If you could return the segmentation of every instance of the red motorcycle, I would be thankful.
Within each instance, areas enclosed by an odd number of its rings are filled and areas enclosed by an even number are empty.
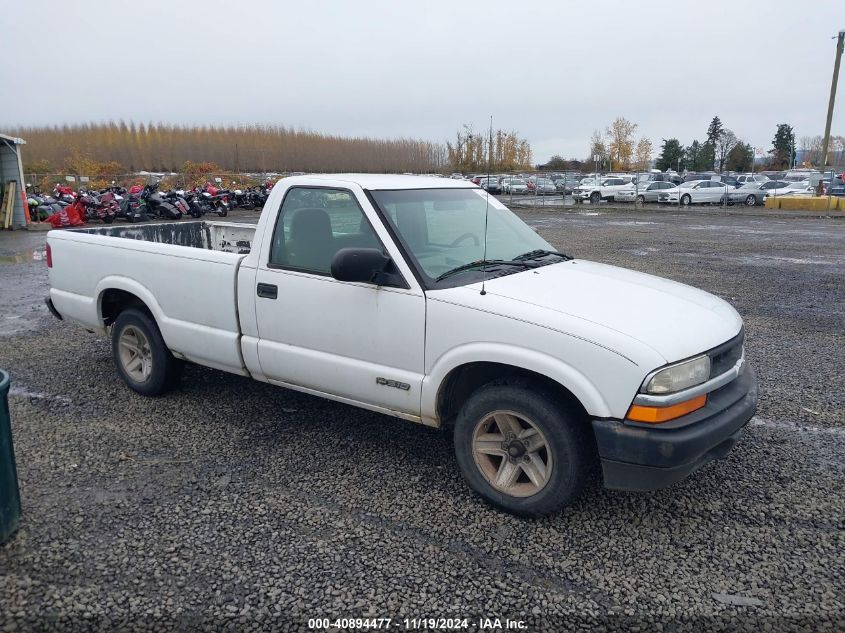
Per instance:
[[[77,194],[75,201],[70,207],[74,207],[84,221],[89,221],[98,219],[107,224],[111,224],[120,212],[120,206],[112,192],[108,192],[98,195],[82,190]]]

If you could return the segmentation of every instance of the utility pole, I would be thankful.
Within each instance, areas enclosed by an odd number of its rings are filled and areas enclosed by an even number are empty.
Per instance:
[[[838,40],[830,94],[825,131],[822,152],[822,168],[827,164],[827,157],[835,98],[836,94],[841,57],[843,53],[843,48],[845,45],[845,30],[838,32]]]

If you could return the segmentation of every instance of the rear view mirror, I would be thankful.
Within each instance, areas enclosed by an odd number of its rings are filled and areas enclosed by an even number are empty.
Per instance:
[[[391,259],[380,250],[372,248],[343,248],[338,251],[331,260],[330,269],[332,277],[338,281],[372,283],[380,286],[384,285],[406,287],[401,275],[397,272]]]

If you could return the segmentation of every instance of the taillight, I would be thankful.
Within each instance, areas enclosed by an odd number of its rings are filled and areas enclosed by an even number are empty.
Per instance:
[[[46,260],[48,268],[52,268],[52,257],[51,248],[49,244],[49,242],[46,246]]]

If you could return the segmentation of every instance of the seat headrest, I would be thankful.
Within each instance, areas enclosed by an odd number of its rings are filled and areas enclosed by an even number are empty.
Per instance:
[[[324,209],[316,208],[300,208],[295,211],[291,217],[290,232],[290,238],[294,240],[318,236],[332,236],[331,221],[329,216]]]

